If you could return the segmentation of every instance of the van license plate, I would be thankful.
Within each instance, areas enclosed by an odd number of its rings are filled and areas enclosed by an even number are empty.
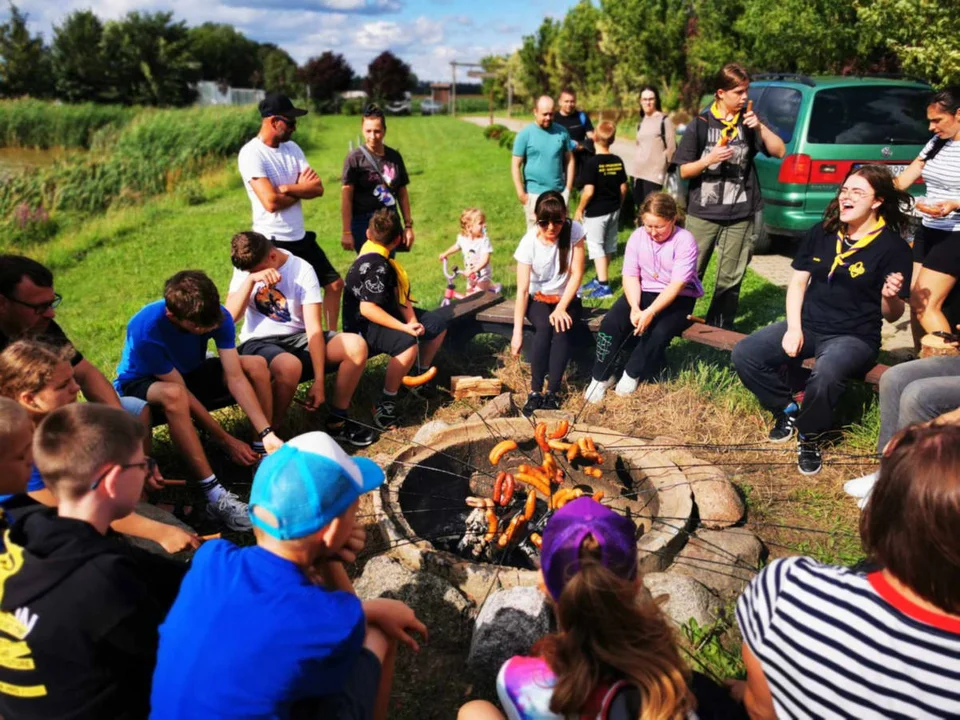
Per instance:
[[[903,173],[909,165],[903,164],[886,164],[892,175],[895,177]],[[868,163],[854,163],[852,167],[854,170],[858,169]]]

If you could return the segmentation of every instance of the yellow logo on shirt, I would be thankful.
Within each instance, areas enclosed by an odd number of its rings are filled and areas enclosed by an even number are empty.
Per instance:
[[[821,259],[818,257],[815,256],[812,258],[814,262],[821,262]]]
[[[858,262],[850,266],[849,272],[850,278],[855,278],[861,275],[865,272],[865,269],[862,262]]]

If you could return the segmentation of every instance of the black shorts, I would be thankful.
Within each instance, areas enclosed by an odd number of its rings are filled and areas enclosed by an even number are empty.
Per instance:
[[[920,226],[915,233],[913,251],[914,262],[922,264],[924,268],[955,277],[960,276],[960,232],[940,230]]]
[[[368,720],[373,719],[382,671],[380,660],[369,648],[362,648],[340,692],[319,698],[311,698],[295,702],[292,706],[290,716],[292,720]]]
[[[309,263],[315,269],[320,285],[324,287],[340,279],[340,275],[332,265],[316,241],[316,233],[311,231],[306,233],[303,239],[291,242],[272,240],[278,248],[285,250]]]
[[[248,339],[237,348],[240,355],[257,355],[266,359],[268,365],[278,356],[285,353],[293,355],[301,362],[302,368],[300,382],[304,382],[314,379],[313,367],[309,352],[307,335],[304,331],[290,335],[280,336],[270,336]],[[325,372],[332,372],[337,368],[337,364],[325,361]],[[331,339],[338,334],[334,331],[326,331],[323,337],[328,344]]]
[[[188,390],[207,408],[223,407],[223,401],[231,395],[226,383],[221,361],[218,357],[205,359],[199,367],[192,371],[183,375],[184,382]],[[130,381],[121,387],[121,395],[136,397],[146,401],[148,389],[155,383],[160,381],[156,376],[147,376]]]
[[[386,354],[395,357],[407,349],[417,344],[418,338],[401,331],[389,328],[369,322],[367,329],[362,334],[368,345],[369,350],[368,356],[372,358],[380,354]],[[420,343],[434,339],[446,330],[452,317],[452,305],[430,311],[415,309],[416,318],[424,325],[425,331],[424,335],[419,338]]]

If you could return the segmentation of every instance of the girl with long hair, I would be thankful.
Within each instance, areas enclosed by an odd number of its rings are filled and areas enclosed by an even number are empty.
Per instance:
[[[912,271],[910,248],[902,236],[908,222],[903,209],[910,207],[910,195],[897,188],[886,165],[867,165],[849,171],[838,193],[825,210],[823,222],[811,227],[796,253],[786,299],[786,320],[759,330],[737,344],[731,357],[743,384],[757,396],[763,406],[774,414],[775,424],[768,437],[771,442],[787,442],[798,432],[798,468],[802,474],[817,474],[822,464],[818,436],[831,428],[833,412],[849,379],[861,377],[876,361],[880,349],[882,320],[897,321],[904,311]],[[805,359],[816,357],[816,366],[805,386],[802,404],[795,402],[792,388],[779,370],[784,366],[798,370]]]
[[[514,255],[517,265],[517,294],[511,350],[513,357],[519,356],[523,345],[524,321],[528,318],[535,330],[530,354],[532,385],[523,412],[528,417],[538,409],[553,410],[560,408],[559,394],[563,375],[569,360],[572,330],[581,315],[582,306],[577,294],[585,269],[584,230],[580,224],[567,218],[567,208],[561,192],[549,191],[539,195],[535,205],[536,224],[524,235]],[[546,393],[542,391],[547,377],[549,381]]]
[[[637,127],[636,138],[636,150],[633,171],[634,182],[633,195],[635,205],[639,208],[650,193],[661,191],[665,180],[666,172],[677,149],[676,129],[671,119],[663,111],[659,91],[653,85],[647,85],[640,90],[640,120]]]
[[[598,403],[615,380],[613,367],[618,349],[623,348],[630,355],[616,389],[617,395],[629,395],[637,389],[639,383],[655,376],[662,368],[667,347],[674,338],[680,335],[688,324],[687,317],[693,310],[697,298],[704,294],[696,272],[698,246],[691,233],[679,226],[680,212],[674,199],[666,193],[658,192],[646,197],[638,215],[639,226],[628,240],[625,252],[622,281],[624,293],[605,315],[598,332],[592,380],[585,394],[587,402]]]

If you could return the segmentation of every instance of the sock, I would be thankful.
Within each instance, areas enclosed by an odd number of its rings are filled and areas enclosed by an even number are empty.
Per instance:
[[[800,408],[799,407],[796,402],[791,402],[784,408],[783,413],[785,414],[789,414],[798,412]]]
[[[388,398],[392,398],[397,396],[397,391],[390,392],[383,388],[382,393],[383,396]]]
[[[215,474],[213,474],[199,482],[199,488],[203,491],[207,501],[213,503],[217,502],[222,495],[226,493],[226,489],[220,484]]]
[[[348,418],[348,414],[346,410],[343,410],[329,406],[330,414],[326,420],[326,427],[329,429],[341,429]]]
[[[266,454],[266,452],[262,440],[259,440],[252,442],[252,446],[255,452],[261,455]]]

